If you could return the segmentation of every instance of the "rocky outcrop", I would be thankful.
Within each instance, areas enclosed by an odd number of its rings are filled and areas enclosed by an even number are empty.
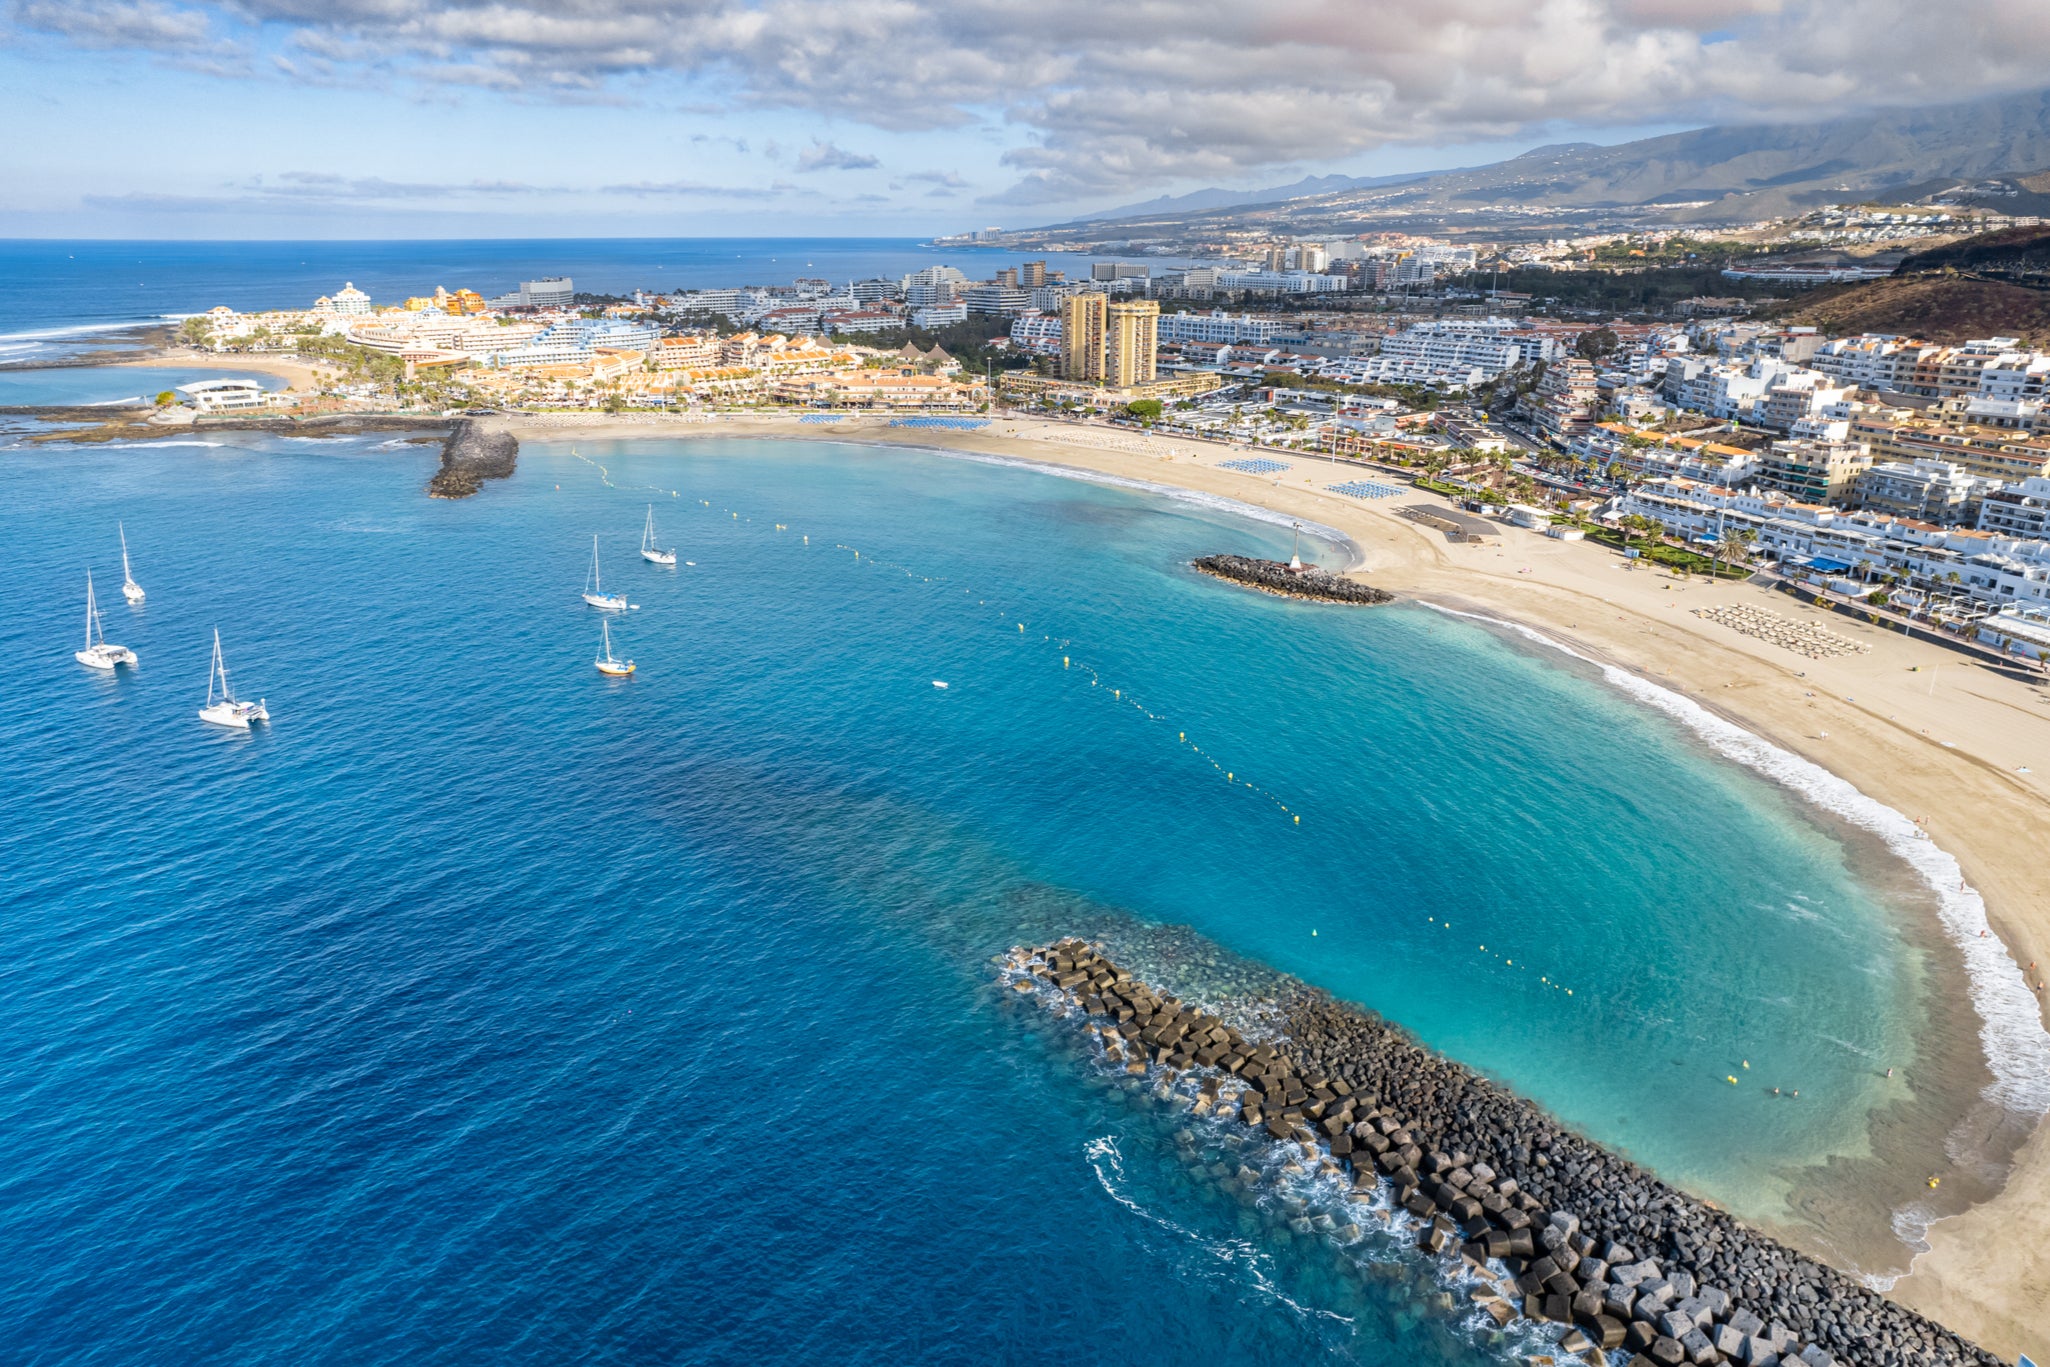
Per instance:
[[[1609,1353],[1628,1354],[1626,1367],[1835,1367],[1839,1362],[1884,1367],[1996,1367],[2000,1359],[1846,1276],[1803,1256],[1564,1128],[1536,1106],[1415,1043],[1379,1018],[1306,988],[1260,1012],[1265,1025],[1242,1032],[1220,1017],[1153,990],[1087,943],[1074,939],[1012,951],[1002,962],[1013,987],[1085,1022],[1107,1067],[1160,1083],[1154,1095],[1180,1095],[1194,1113],[1228,1117],[1353,1186],[1353,1199],[1392,1204],[1411,1222],[1419,1249],[1472,1270],[1484,1283],[1470,1297],[1501,1324],[1519,1317],[1555,1326],[1563,1351],[1601,1363]]]
[[[1280,596],[1312,600],[1368,605],[1384,604],[1393,600],[1394,594],[1311,565],[1296,570],[1280,562],[1230,555],[1212,555],[1192,561],[1193,567],[1202,573]]]
[[[428,484],[428,494],[437,498],[460,499],[476,494],[485,480],[510,477],[515,471],[518,446],[517,439],[507,433],[486,431],[474,421],[465,418],[455,423],[444,442],[440,467]]]

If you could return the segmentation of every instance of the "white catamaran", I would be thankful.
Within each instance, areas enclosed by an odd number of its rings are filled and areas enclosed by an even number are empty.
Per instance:
[[[73,653],[79,662],[97,669],[111,671],[124,664],[134,666],[138,661],[134,651],[124,646],[107,643],[104,639],[91,576],[88,571],[85,641],[84,648]]]
[[[594,662],[599,672],[608,676],[621,677],[633,674],[636,667],[631,659],[622,661],[614,657],[609,637],[609,619],[601,619],[601,654]]]
[[[673,566],[677,564],[677,553],[675,549],[662,550],[656,544],[652,508],[650,503],[641,550],[641,554],[645,560],[658,565]]]
[[[120,535],[124,576],[123,595],[130,604],[140,605],[146,600],[143,588],[134,580],[130,568],[128,551],[125,541],[125,527],[117,522],[117,529]]]
[[[607,611],[624,611],[628,606],[625,596],[620,594],[607,595],[603,592],[598,559],[598,538],[593,536],[593,558],[582,598],[588,605]]]
[[[229,685],[219,634],[216,628],[209,677],[207,703],[198,713],[202,720],[216,725],[249,731],[253,722],[268,722],[269,716],[262,698],[253,704],[236,700]],[[219,683],[219,699],[215,694],[216,677]]]

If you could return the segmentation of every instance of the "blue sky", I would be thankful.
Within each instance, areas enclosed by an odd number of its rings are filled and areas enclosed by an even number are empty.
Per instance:
[[[1252,189],[1326,171],[1370,174],[1490,161],[1551,140],[1615,141],[1709,121],[1823,117],[1874,104],[1930,102],[2041,84],[2050,65],[2050,5],[1984,0],[1934,7],[1880,0],[1308,0],[1154,0],[1118,7],[1054,0],[1027,6],[986,0],[131,0],[0,0],[0,236],[271,237],[933,233],[1038,223],[1210,184]]]

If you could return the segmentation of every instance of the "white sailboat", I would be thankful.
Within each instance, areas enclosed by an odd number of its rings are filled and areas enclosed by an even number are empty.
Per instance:
[[[608,611],[623,611],[629,606],[624,595],[608,595],[603,592],[599,566],[597,536],[593,536],[593,559],[582,598],[588,605]]]
[[[124,646],[107,643],[104,639],[91,576],[88,571],[85,641],[84,648],[74,653],[75,659],[93,668],[111,671],[124,664],[133,666],[138,663],[135,652]]]
[[[641,549],[641,554],[645,560],[658,565],[674,566],[677,562],[677,554],[674,548],[665,551],[658,548],[655,542],[655,531],[652,513],[652,504],[650,504]]]
[[[199,711],[200,718],[212,724],[249,731],[253,722],[270,720],[262,698],[254,703],[237,701],[230,687],[217,628],[214,637],[206,706]],[[219,699],[215,695],[215,679],[219,681]]]
[[[145,601],[145,593],[141,586],[134,580],[130,568],[128,552],[125,541],[125,527],[117,523],[121,541],[124,578],[123,595],[130,604],[139,605]]]
[[[609,619],[601,619],[601,654],[594,662],[599,672],[608,676],[623,677],[634,673],[636,666],[631,659],[622,661],[614,657],[609,637]]]

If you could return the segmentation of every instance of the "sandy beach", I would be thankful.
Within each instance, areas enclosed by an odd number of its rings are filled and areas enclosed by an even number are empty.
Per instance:
[[[1356,571],[1374,585],[1436,604],[1530,627],[1588,659],[1686,696],[1715,715],[1853,784],[1863,794],[1919,823],[1935,847],[1955,858],[1970,886],[1982,894],[1991,931],[2013,964],[1995,963],[2009,1001],[2019,1000],[2022,966],[2050,962],[2050,867],[2038,854],[2043,832],[2050,830],[2050,687],[2018,679],[1939,645],[1915,641],[1746,583],[1685,581],[1648,565],[1630,566],[1611,549],[1503,526],[1495,544],[1459,544],[1398,514],[1398,508],[1443,503],[1406,487],[1398,497],[1364,501],[1327,491],[1326,485],[1362,477],[1357,466],[1329,464],[1323,457],[1276,455],[1291,468],[1260,477],[1217,467],[1230,453],[1221,444],[1155,437],[1094,425],[1002,418],[977,433],[887,427],[879,419],[804,426],[788,416],[694,422],[664,416],[535,415],[501,420],[524,440],[738,437],[858,441],[991,455],[1158,483],[1251,504],[1329,527],[1352,539],[1365,562]],[[1961,1197],[1931,1201],[1944,1216],[1927,1231],[1928,1249],[1891,1289],[1894,1297],[2009,1357],[2050,1342],[2050,1258],[2034,1233],[2050,1220],[2050,1140],[2039,1123],[2020,1147],[2004,1190],[1957,1214]],[[1693,614],[1697,608],[1746,605],[1869,646],[1869,651],[1818,660]],[[2029,968],[2030,985],[2050,970]]]
[[[119,362],[123,367],[197,369],[216,369],[226,373],[267,373],[284,379],[293,390],[302,393],[316,393],[319,388],[315,368],[305,361],[276,355],[223,353],[174,347],[147,358]]]

